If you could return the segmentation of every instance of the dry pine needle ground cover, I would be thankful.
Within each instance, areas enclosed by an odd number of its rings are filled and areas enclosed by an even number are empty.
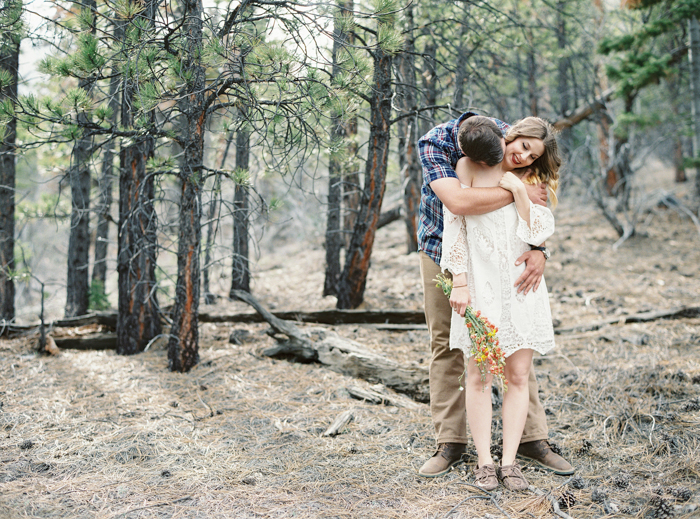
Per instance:
[[[169,373],[162,343],[135,357],[120,357],[109,351],[62,351],[59,356],[37,356],[28,339],[0,340],[0,517],[203,518],[369,517],[374,518],[552,518],[554,500],[568,516],[579,518],[622,517],[700,517],[700,318],[693,317],[644,323],[609,325],[594,331],[558,335],[558,347],[553,354],[535,361],[552,440],[578,469],[574,478],[558,477],[530,466],[524,472],[533,486],[544,494],[497,492],[489,499],[470,486],[474,458],[445,477],[429,480],[417,477],[416,470],[435,449],[429,411],[425,403],[412,408],[368,404],[351,398],[346,387],[370,385],[310,364],[297,364],[261,357],[260,350],[272,343],[263,324],[202,325],[201,363],[188,374]],[[557,211],[558,231],[549,244],[555,251],[546,272],[554,317],[564,327],[650,310],[697,304],[700,291],[700,239],[694,225],[674,212],[660,209],[651,214],[644,228],[647,238],[632,238],[615,252],[610,248],[616,237],[593,211]],[[254,292],[267,306],[280,310],[333,308],[333,298],[322,299],[323,251],[304,251],[303,261],[288,261],[302,250],[291,245],[260,261]],[[400,223],[381,230],[367,287],[367,308],[420,308],[422,298],[416,255],[405,255]],[[391,332],[360,325],[335,326],[336,332],[403,363],[427,364],[428,348],[426,330]],[[333,438],[322,434],[342,411],[352,411],[353,419]],[[223,303],[204,310],[226,312],[247,309],[239,303]]]

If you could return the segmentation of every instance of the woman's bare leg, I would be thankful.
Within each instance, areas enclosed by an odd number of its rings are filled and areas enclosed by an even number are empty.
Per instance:
[[[465,383],[466,397],[467,420],[478,455],[478,466],[482,467],[488,464],[494,464],[490,452],[492,412],[491,391],[492,378],[489,374],[483,383],[479,370],[472,356],[467,363],[467,378]],[[525,408],[527,413],[527,402]]]
[[[505,393],[503,401],[503,456],[501,462],[502,466],[513,465],[517,451],[522,435],[524,426],[527,416],[529,399],[528,380],[533,354],[533,349],[522,349],[513,353],[506,359],[505,374],[508,381],[508,389]]]

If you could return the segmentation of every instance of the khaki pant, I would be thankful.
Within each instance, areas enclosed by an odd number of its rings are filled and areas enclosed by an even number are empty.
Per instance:
[[[424,307],[427,325],[429,329],[432,355],[429,368],[430,400],[431,413],[437,436],[437,443],[467,443],[467,432],[465,392],[459,390],[459,377],[464,371],[465,354],[459,349],[450,350],[449,345],[451,310],[448,299],[433,281],[441,271],[439,266],[424,252],[419,252],[420,263],[424,292]],[[527,419],[521,442],[548,439],[548,432],[545,413],[538,396],[538,387],[533,368],[530,370],[529,391],[530,396]]]

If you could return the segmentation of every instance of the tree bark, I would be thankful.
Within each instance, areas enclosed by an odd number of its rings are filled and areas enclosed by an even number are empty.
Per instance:
[[[90,238],[89,231],[90,191],[90,177],[89,160],[91,156],[92,138],[89,132],[84,131],[74,144],[71,157],[71,165],[68,172],[71,191],[71,208],[70,231],[68,249],[65,317],[72,317],[87,313],[89,305],[89,252]],[[92,77],[87,77],[79,80],[79,87],[89,93],[94,82]],[[89,121],[83,110],[77,113],[77,122],[84,129]],[[97,10],[95,0],[87,0],[80,6],[93,11]],[[91,31],[95,31],[94,25]]]
[[[416,144],[418,139],[418,115],[408,118],[402,119],[399,128],[399,138],[398,145],[399,165],[402,175],[404,209],[403,214],[406,231],[407,254],[418,250],[418,241],[417,237],[420,197],[420,191],[422,183],[422,169],[420,165]],[[417,89],[415,62],[413,56],[415,49],[415,41],[412,29],[414,25],[413,8],[410,4],[406,9],[406,19],[407,31],[404,43],[404,52],[398,56],[398,68],[401,98],[401,106],[405,112],[417,109],[416,93]]]
[[[341,271],[341,249],[344,244],[341,216],[342,202],[342,163],[338,152],[331,152],[328,168],[329,173],[328,184],[327,215],[325,238],[325,244],[326,260],[323,296],[337,296],[337,286]],[[339,63],[339,54],[347,42],[348,35],[341,28],[340,18],[352,10],[354,6],[352,0],[339,3],[334,20],[332,59],[332,78],[337,77],[341,72],[341,67]],[[344,146],[345,129],[342,119],[343,113],[334,113],[331,117],[331,140],[333,148]]]
[[[429,38],[425,45],[422,64],[423,68],[422,76],[423,90],[426,106],[433,106],[437,104],[437,73],[436,69],[437,47],[433,37],[429,34]],[[434,109],[424,112],[427,117],[423,119],[420,134],[424,135],[430,131],[435,125]]]
[[[170,371],[189,371],[198,361],[198,317],[200,282],[201,216],[201,204],[203,145],[206,114],[204,98],[205,80],[205,71],[202,64],[203,40],[202,0],[184,0],[183,46],[182,55],[183,77],[188,78],[183,92],[181,104],[184,117],[184,132],[179,135],[183,151],[180,174],[181,190],[178,241],[178,270],[172,326],[170,333],[168,358]]]
[[[213,246],[215,231],[214,221],[219,204],[217,198],[220,193],[221,177],[217,175],[214,186],[207,216],[207,233],[205,243],[204,265],[202,269],[202,291],[204,298],[206,304],[213,304],[217,298],[210,291],[209,268],[209,264],[211,260],[211,250]],[[234,132],[230,131],[228,136],[226,142],[220,165],[220,169],[224,169],[230,147],[234,136]]]
[[[373,244],[386,184],[387,161],[390,139],[390,123],[392,90],[391,85],[391,76],[392,56],[378,47],[373,53],[374,69],[370,119],[370,130],[364,183],[360,208],[338,288],[337,308],[342,309],[355,308],[362,303]]]
[[[574,126],[605,108],[605,104],[613,95],[615,91],[614,87],[611,87],[602,92],[596,99],[576,109],[568,116],[562,118],[555,122],[553,125],[555,129],[560,130]]]
[[[114,141],[111,137],[103,144],[102,170],[99,182],[100,200],[97,212],[97,226],[95,240],[93,269],[92,274],[91,293],[100,292],[93,295],[93,299],[103,299],[106,294],[106,281],[107,267],[106,260],[109,242],[109,227],[112,220],[110,215],[113,198],[112,192],[113,188],[114,162]],[[110,122],[111,126],[116,126],[120,109],[120,104],[118,94],[119,86],[122,80],[117,74],[117,69],[113,68],[111,73],[115,75],[111,80],[109,90],[109,107],[112,111]],[[120,22],[115,22],[114,37],[118,42],[123,36],[123,30]]]
[[[237,183],[234,190],[233,239],[232,277],[231,294],[235,290],[242,290],[250,293],[249,243],[249,186],[245,183]],[[238,130],[236,136],[236,171],[249,173],[250,133],[245,121],[245,114],[243,114],[242,125]]]
[[[154,337],[161,333],[160,313],[156,295],[157,218],[153,205],[154,193],[154,180],[152,175],[147,174],[146,163],[154,155],[154,139],[148,135],[134,137],[129,145],[123,146],[120,151],[118,252],[117,261],[118,285],[117,352],[124,355],[140,353]],[[137,80],[126,73],[123,78],[121,126],[132,129],[137,111],[135,107]],[[150,24],[154,24],[155,0],[149,0],[143,15]],[[155,115],[151,112],[145,115],[152,124],[155,119]],[[137,63],[129,64],[137,70]]]
[[[15,268],[14,254],[15,232],[15,199],[16,155],[15,148],[17,119],[13,116],[0,133],[0,188],[0,320],[12,321],[15,316],[15,290],[12,274]],[[12,78],[11,82],[0,90],[0,103],[8,98],[13,101],[17,99],[20,39],[19,34],[13,33],[10,28],[3,29],[0,51],[0,68],[9,72]],[[5,1],[0,4],[4,9],[9,9],[12,1]],[[21,11],[17,12],[18,22]]]
[[[537,87],[537,58],[535,54],[536,50],[534,45],[532,31],[528,31],[529,43],[527,54],[527,67],[528,87],[529,107],[531,116],[538,116],[538,96],[539,98]]]
[[[567,33],[565,8],[566,4],[563,0],[559,0],[557,4],[557,24],[556,28],[558,51],[559,49],[558,66],[558,81],[559,107],[559,112],[562,118],[568,114],[570,109],[570,98],[568,73],[570,66],[567,48]],[[571,150],[571,130],[566,128],[561,131],[559,138],[559,148],[563,153],[566,158]]]
[[[690,52],[689,53],[691,87],[692,94],[691,101],[691,109],[693,128],[693,158],[696,162],[700,160],[700,25],[696,17],[694,16],[689,19]],[[695,162],[696,180],[696,193],[700,198],[700,166]]]

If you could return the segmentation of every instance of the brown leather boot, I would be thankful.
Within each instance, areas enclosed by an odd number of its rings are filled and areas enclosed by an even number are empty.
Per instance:
[[[438,448],[435,454],[423,464],[423,466],[419,469],[418,474],[423,477],[437,477],[446,474],[451,468],[462,460],[462,456],[466,451],[466,445],[457,443],[443,443],[438,445]]]
[[[517,453],[519,457],[532,461],[544,468],[553,472],[558,475],[569,475],[573,474],[575,470],[573,466],[558,454],[553,451],[547,440],[537,440],[529,442],[520,443]]]

